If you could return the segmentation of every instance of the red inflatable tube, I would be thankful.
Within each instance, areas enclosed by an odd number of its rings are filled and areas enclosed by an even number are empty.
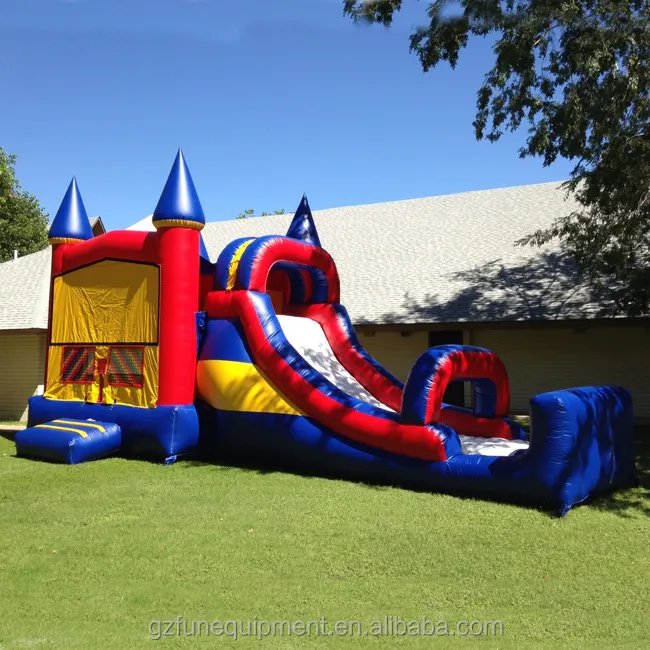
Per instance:
[[[356,442],[389,452],[430,461],[445,461],[446,455],[443,442],[431,429],[423,426],[406,425],[390,420],[374,417],[346,407],[318,390],[291,367],[275,350],[267,338],[249,293],[245,291],[213,292],[207,298],[207,311],[210,318],[226,318],[239,317],[245,328],[255,362],[289,400],[309,416],[323,423],[335,432]]]
[[[157,233],[136,231],[115,231],[106,233],[100,237],[76,244],[66,244],[60,245],[60,253],[53,258],[53,275],[57,275],[106,259],[116,259],[124,261],[142,262],[154,264],[159,264]]]
[[[158,405],[181,405],[193,403],[196,377],[196,315],[199,304],[199,258],[200,234],[197,230],[186,228],[166,228],[160,230],[158,234],[160,246],[160,284],[161,288],[160,307],[160,319],[159,384]],[[195,266],[190,270],[190,264]]]
[[[285,238],[279,238],[265,243],[264,247],[259,250],[250,271],[250,278],[247,285],[242,281],[242,264],[239,265],[237,275],[237,288],[265,293],[267,289],[267,281],[269,273],[273,264],[283,261],[289,261],[321,270],[326,275],[328,286],[328,302],[339,302],[340,296],[340,288],[339,279],[335,264],[331,256],[324,249]]]
[[[497,390],[497,401],[494,417],[499,418],[507,417],[510,403],[509,382],[505,368],[496,355],[484,352],[463,351],[450,353],[437,368],[427,399],[425,423],[434,423],[440,421],[441,412],[444,393],[451,381],[484,378],[493,381]]]
[[[450,408],[442,408],[440,412],[438,423],[448,426],[465,435],[476,437],[489,438],[495,437],[505,439],[512,439],[512,431],[508,422],[503,419],[478,417],[470,412],[465,412]]]

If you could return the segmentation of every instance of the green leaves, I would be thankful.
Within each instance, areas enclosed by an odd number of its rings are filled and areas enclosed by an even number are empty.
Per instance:
[[[534,233],[523,243],[537,245],[560,237],[596,287],[606,292],[613,287],[606,301],[608,310],[633,316],[650,312],[650,206],[647,198],[650,185],[650,9],[648,1],[598,0],[559,1],[436,0],[427,4],[428,25],[415,29],[410,38],[410,50],[417,55],[425,72],[446,61],[453,69],[471,36],[496,35],[494,67],[486,71],[485,82],[478,90],[474,129],[478,140],[498,141],[504,132],[527,128],[528,138],[519,152],[521,157],[538,156],[548,167],[560,156],[576,162],[565,188],[574,193],[582,209],[542,232]],[[344,14],[389,26],[402,3],[391,0],[359,1],[345,0]],[[450,17],[450,7],[461,8]]]
[[[246,209],[246,210],[235,217],[237,219],[243,219],[250,218],[255,216],[255,212],[254,209]]]
[[[15,165],[17,157],[8,153],[0,146],[0,263],[12,259],[15,249],[22,256],[41,250],[47,246],[48,220],[36,197],[22,190],[15,176]]]
[[[235,219],[242,219],[251,218],[255,216],[255,209],[247,209],[235,217]],[[271,213],[267,212],[263,212],[258,216],[267,216],[284,214],[285,212],[284,208],[279,210],[276,210]]]
[[[402,0],[381,0],[377,2],[373,0],[344,0],[344,14],[350,15],[355,21],[364,21],[372,23],[376,23],[388,26],[392,23],[393,14],[401,9],[402,4]]]

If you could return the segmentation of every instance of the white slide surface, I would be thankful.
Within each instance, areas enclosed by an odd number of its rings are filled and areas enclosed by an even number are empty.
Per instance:
[[[459,434],[463,454],[470,455],[501,456],[507,456],[516,451],[522,449],[527,449],[529,446],[529,442],[524,440],[507,440],[499,438],[486,438],[467,436]]]
[[[334,353],[320,324],[308,318],[283,315],[277,317],[284,334],[290,344],[311,366],[339,389],[359,400],[372,406],[389,411],[393,411],[374,397],[341,365]],[[519,449],[527,449],[529,444],[527,441],[486,438],[459,435],[463,453],[468,454],[492,456],[506,456]]]
[[[340,364],[331,347],[320,324],[308,318],[283,315],[278,315],[278,320],[287,339],[291,345],[313,368],[324,376],[339,389],[359,400],[373,406],[391,411],[391,409],[377,400]]]

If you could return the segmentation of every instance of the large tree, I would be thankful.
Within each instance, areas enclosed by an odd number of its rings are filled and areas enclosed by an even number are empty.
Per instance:
[[[477,113],[473,125],[477,139],[498,140],[504,132],[527,127],[528,136],[519,156],[540,156],[546,166],[560,157],[576,162],[565,188],[577,198],[579,209],[547,229],[532,234],[518,243],[540,245],[558,237],[603,297],[606,311],[633,316],[650,313],[650,3],[645,1],[601,0],[505,0],[438,0],[428,3],[426,23],[410,35],[410,50],[416,54],[425,73],[444,61],[454,69],[471,36],[490,36],[495,39],[493,63],[477,93]],[[405,3],[401,0],[344,0],[344,13],[356,19],[388,26]]]
[[[46,247],[48,243],[48,220],[36,197],[22,189],[16,177],[15,170],[16,156],[8,153],[0,146],[0,262],[4,262],[12,258],[16,249],[21,256],[38,251]]]

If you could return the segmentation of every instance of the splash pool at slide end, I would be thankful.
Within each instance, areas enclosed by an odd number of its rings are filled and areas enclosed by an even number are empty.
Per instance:
[[[52,282],[44,395],[30,399],[28,428],[15,436],[18,455],[73,463],[100,458],[115,452],[153,456],[167,463],[199,454],[290,463],[304,471],[548,507],[566,513],[574,504],[635,483],[632,398],[625,388],[613,386],[578,387],[536,395],[530,401],[531,436],[509,417],[510,385],[506,369],[495,352],[471,346],[451,345],[432,347],[417,359],[404,383],[393,376],[362,348],[340,298],[339,276],[333,259],[322,246],[305,196],[301,201],[286,235],[240,238],[224,248],[215,264],[210,261],[201,234],[205,219],[183,156],[180,151],[152,218],[157,232],[115,231],[93,238],[77,186],[74,180],[51,226]],[[455,380],[472,384],[472,409],[461,408],[444,403],[445,390]]]

